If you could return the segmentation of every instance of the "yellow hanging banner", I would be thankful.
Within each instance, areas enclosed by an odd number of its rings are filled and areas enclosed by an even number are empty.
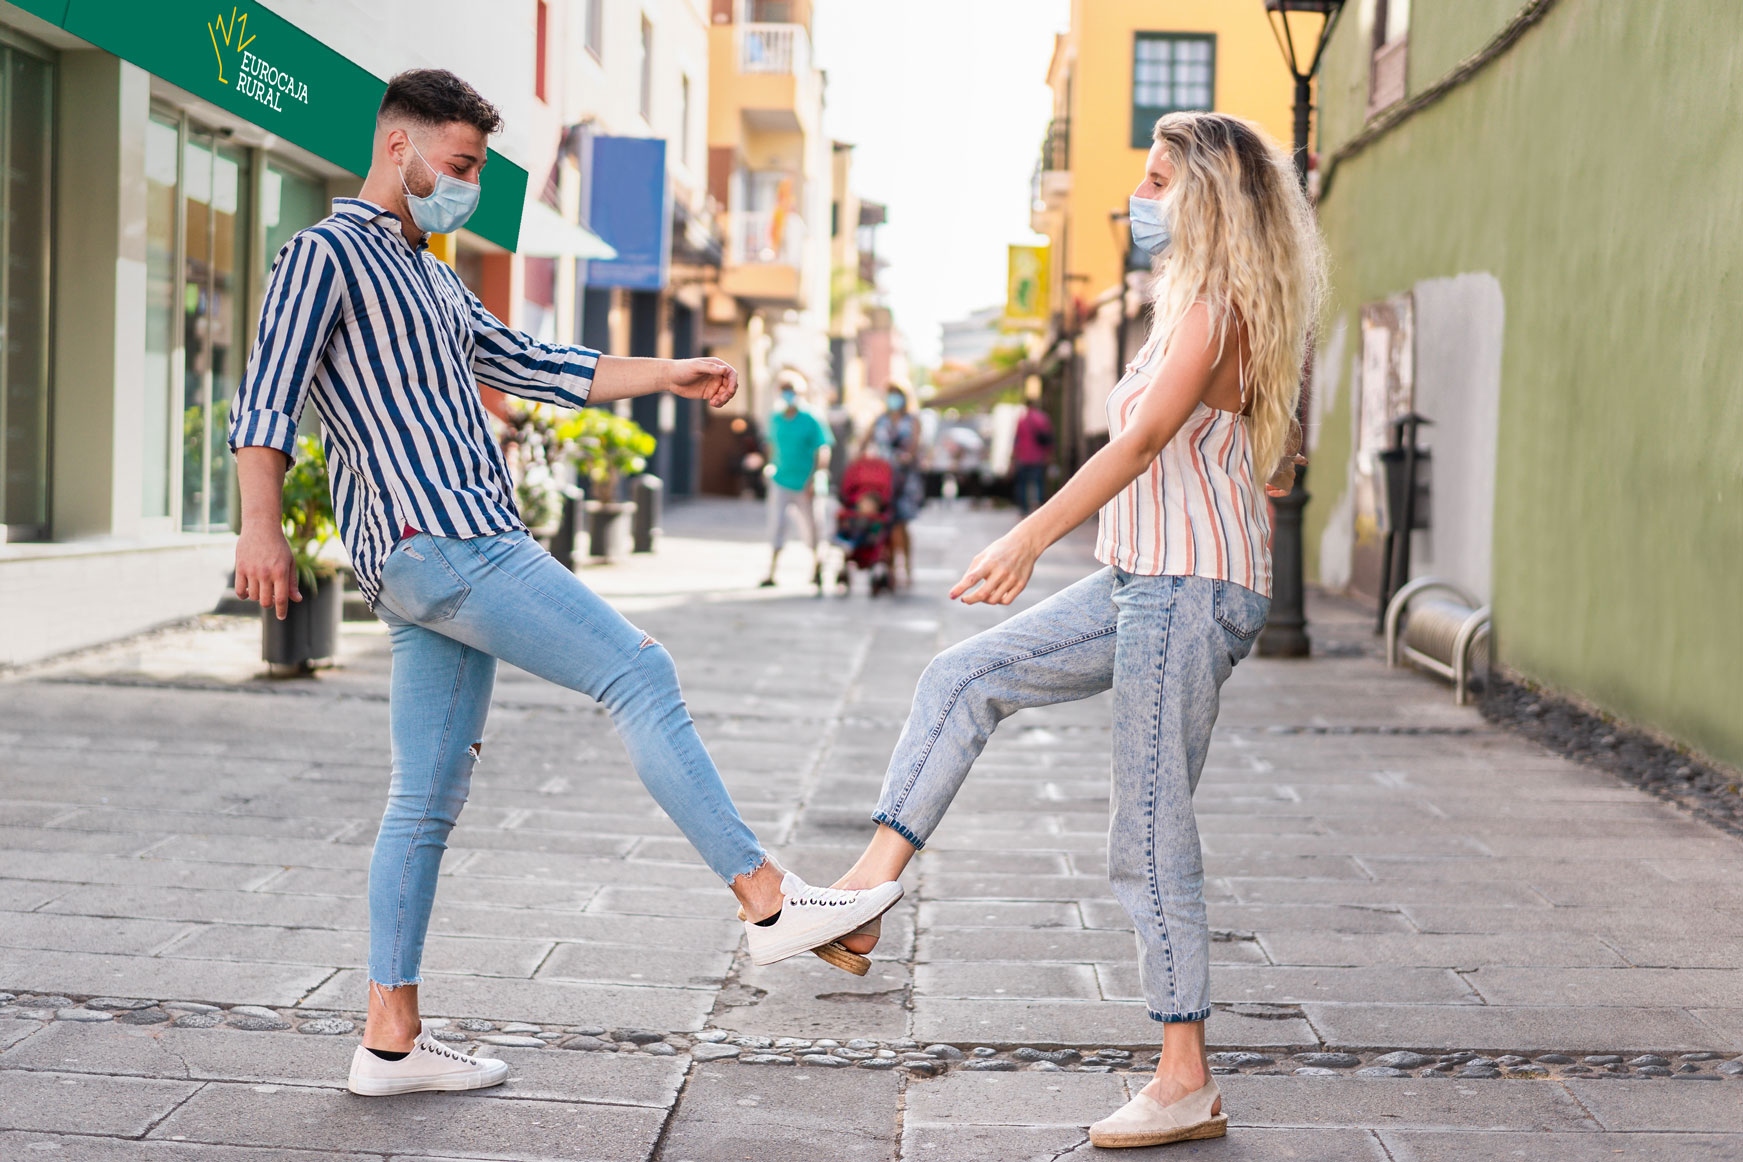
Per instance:
[[[1040,327],[1045,325],[1051,313],[1049,299],[1049,246],[1011,245],[1009,249],[1007,295],[1004,317],[1006,324],[1019,327]]]

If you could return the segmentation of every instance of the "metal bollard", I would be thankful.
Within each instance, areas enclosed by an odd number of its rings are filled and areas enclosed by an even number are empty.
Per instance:
[[[637,553],[650,553],[654,551],[661,524],[662,510],[663,482],[653,474],[644,474],[635,478],[632,491],[632,497],[636,505],[633,518],[633,551]]]

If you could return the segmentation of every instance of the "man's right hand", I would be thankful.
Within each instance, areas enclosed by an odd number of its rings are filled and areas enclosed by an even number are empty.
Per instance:
[[[280,621],[286,618],[290,603],[301,601],[293,555],[282,530],[275,527],[245,526],[238,539],[236,550],[235,591],[238,598],[259,602],[263,609],[272,607]]]

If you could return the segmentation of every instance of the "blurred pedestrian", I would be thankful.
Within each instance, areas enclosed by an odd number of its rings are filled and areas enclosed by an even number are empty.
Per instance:
[[[1020,709],[1113,693],[1113,781],[1108,863],[1114,893],[1137,927],[1142,992],[1164,1041],[1153,1078],[1127,1105],[1089,1129],[1096,1147],[1144,1146],[1223,1136],[1228,1121],[1205,1052],[1204,1023],[1210,1012],[1209,945],[1201,850],[1192,801],[1216,719],[1220,688],[1265,624],[1272,586],[1267,495],[1283,495],[1293,482],[1300,433],[1294,419],[1309,328],[1317,315],[1325,278],[1324,249],[1289,155],[1251,123],[1218,113],[1174,113],[1157,122],[1144,176],[1130,199],[1132,241],[1159,259],[1151,335],[1107,401],[1110,441],[1045,504],[978,555],[949,595],[969,603],[1009,604],[1025,589],[1040,553],[1099,511],[1098,558],[1108,567],[939,655],[925,671],[886,776],[871,843],[840,887],[896,879],[937,825],[999,722]],[[841,941],[863,955],[875,942],[875,924]]]
[[[828,426],[807,406],[805,380],[795,372],[786,372],[781,381],[778,406],[768,421],[768,447],[771,470],[768,481],[768,528],[771,545],[769,572],[760,587],[775,587],[777,562],[786,541],[788,515],[796,514],[800,532],[812,554],[813,565],[812,584],[823,585],[818,529],[817,504],[819,491],[828,492],[828,467],[834,438]]]
[[[886,387],[886,410],[880,414],[862,441],[861,454],[875,455],[890,463],[895,474],[894,519],[891,529],[892,549],[901,567],[892,571],[892,582],[902,587],[912,586],[913,576],[911,541],[908,526],[917,516],[922,505],[924,484],[919,467],[921,432],[912,397],[904,385],[893,381]]]
[[[1054,429],[1050,418],[1040,405],[1038,392],[1031,392],[1027,397],[1025,410],[1016,427],[1012,455],[1015,480],[1015,499],[1023,515],[1027,516],[1040,506],[1045,497],[1046,476],[1054,448]]]

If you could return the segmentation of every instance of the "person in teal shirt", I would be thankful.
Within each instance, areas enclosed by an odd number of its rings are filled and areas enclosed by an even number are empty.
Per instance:
[[[813,584],[822,585],[816,501],[817,481],[826,479],[833,438],[827,425],[803,404],[804,380],[790,371],[781,380],[779,403],[767,425],[769,458],[772,470],[768,490],[768,525],[772,551],[769,572],[761,587],[774,587],[777,561],[786,541],[788,512],[797,512],[800,531],[813,554]]]

